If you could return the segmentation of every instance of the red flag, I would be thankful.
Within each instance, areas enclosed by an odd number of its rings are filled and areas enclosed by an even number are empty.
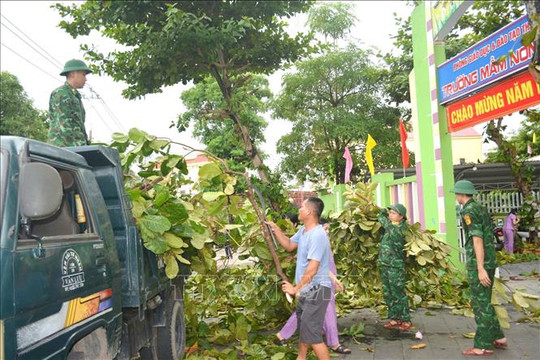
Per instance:
[[[408,168],[409,166],[409,155],[408,150],[406,144],[407,137],[407,133],[403,123],[401,119],[399,124],[400,128],[400,134],[402,150],[402,158],[403,168]]]
[[[344,153],[343,158],[347,159],[346,160],[346,164],[345,173],[344,182],[347,183],[350,181],[350,174],[352,170],[353,164],[352,158],[350,153],[348,147],[346,147]]]

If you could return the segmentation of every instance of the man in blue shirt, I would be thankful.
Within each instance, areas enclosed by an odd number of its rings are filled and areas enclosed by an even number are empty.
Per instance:
[[[324,207],[323,201],[315,197],[311,197],[304,201],[300,209],[298,218],[304,225],[292,238],[288,238],[274,222],[267,222],[281,244],[287,251],[291,252],[297,249],[297,260],[295,278],[295,286],[285,281],[282,286],[283,291],[299,298],[296,310],[300,337],[298,359],[306,359],[308,348],[312,347],[318,359],[325,360],[330,359],[328,350],[322,339],[322,328],[326,309],[331,297],[331,281],[329,275],[330,258],[331,252],[329,240],[323,228],[319,223]]]

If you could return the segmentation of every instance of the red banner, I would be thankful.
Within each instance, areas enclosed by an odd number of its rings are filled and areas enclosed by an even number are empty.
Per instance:
[[[528,70],[513,77],[504,80],[485,90],[466,98],[446,106],[446,111],[448,127],[448,132],[454,132],[471,126],[507,115],[540,104],[540,86],[536,84],[532,76]]]

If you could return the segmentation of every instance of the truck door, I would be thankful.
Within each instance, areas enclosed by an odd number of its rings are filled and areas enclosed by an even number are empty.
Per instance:
[[[97,319],[113,309],[111,276],[105,260],[103,239],[99,236],[88,200],[92,194],[88,194],[79,169],[50,162],[50,164],[57,170],[62,180],[63,195],[60,208],[54,215],[44,219],[29,221],[29,231],[19,231],[14,260],[14,282],[15,322],[17,330],[17,353],[23,358],[46,358],[50,354],[57,354],[65,348],[67,343],[78,337],[75,333],[87,331],[93,319]],[[40,247],[38,237],[42,243]]]

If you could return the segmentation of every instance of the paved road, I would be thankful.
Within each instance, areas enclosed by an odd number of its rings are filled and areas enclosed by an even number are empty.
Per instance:
[[[412,320],[416,328],[409,332],[401,333],[396,330],[386,330],[380,325],[385,321],[380,319],[378,314],[370,309],[356,310],[339,320],[339,329],[347,328],[356,323],[361,322],[365,324],[364,337],[359,339],[359,344],[351,340],[345,342],[354,352],[350,355],[342,355],[337,358],[353,360],[373,359],[427,359],[431,360],[456,359],[467,359],[461,355],[461,350],[472,347],[473,341],[462,335],[475,331],[476,326],[473,318],[453,314],[448,310],[437,310],[419,309],[412,313]],[[511,322],[511,328],[504,330],[509,342],[509,348],[505,350],[495,350],[494,355],[487,358],[494,359],[540,359],[540,325],[520,323],[515,322],[522,316],[509,306],[508,310]],[[534,262],[506,265],[499,270],[500,277],[505,280],[510,288],[523,290],[534,295],[540,295],[540,279],[538,275],[540,271],[540,260]],[[425,342],[426,348],[414,350],[409,346]],[[419,330],[423,336],[422,340],[415,339],[415,334]],[[530,276],[534,270],[537,276]]]

